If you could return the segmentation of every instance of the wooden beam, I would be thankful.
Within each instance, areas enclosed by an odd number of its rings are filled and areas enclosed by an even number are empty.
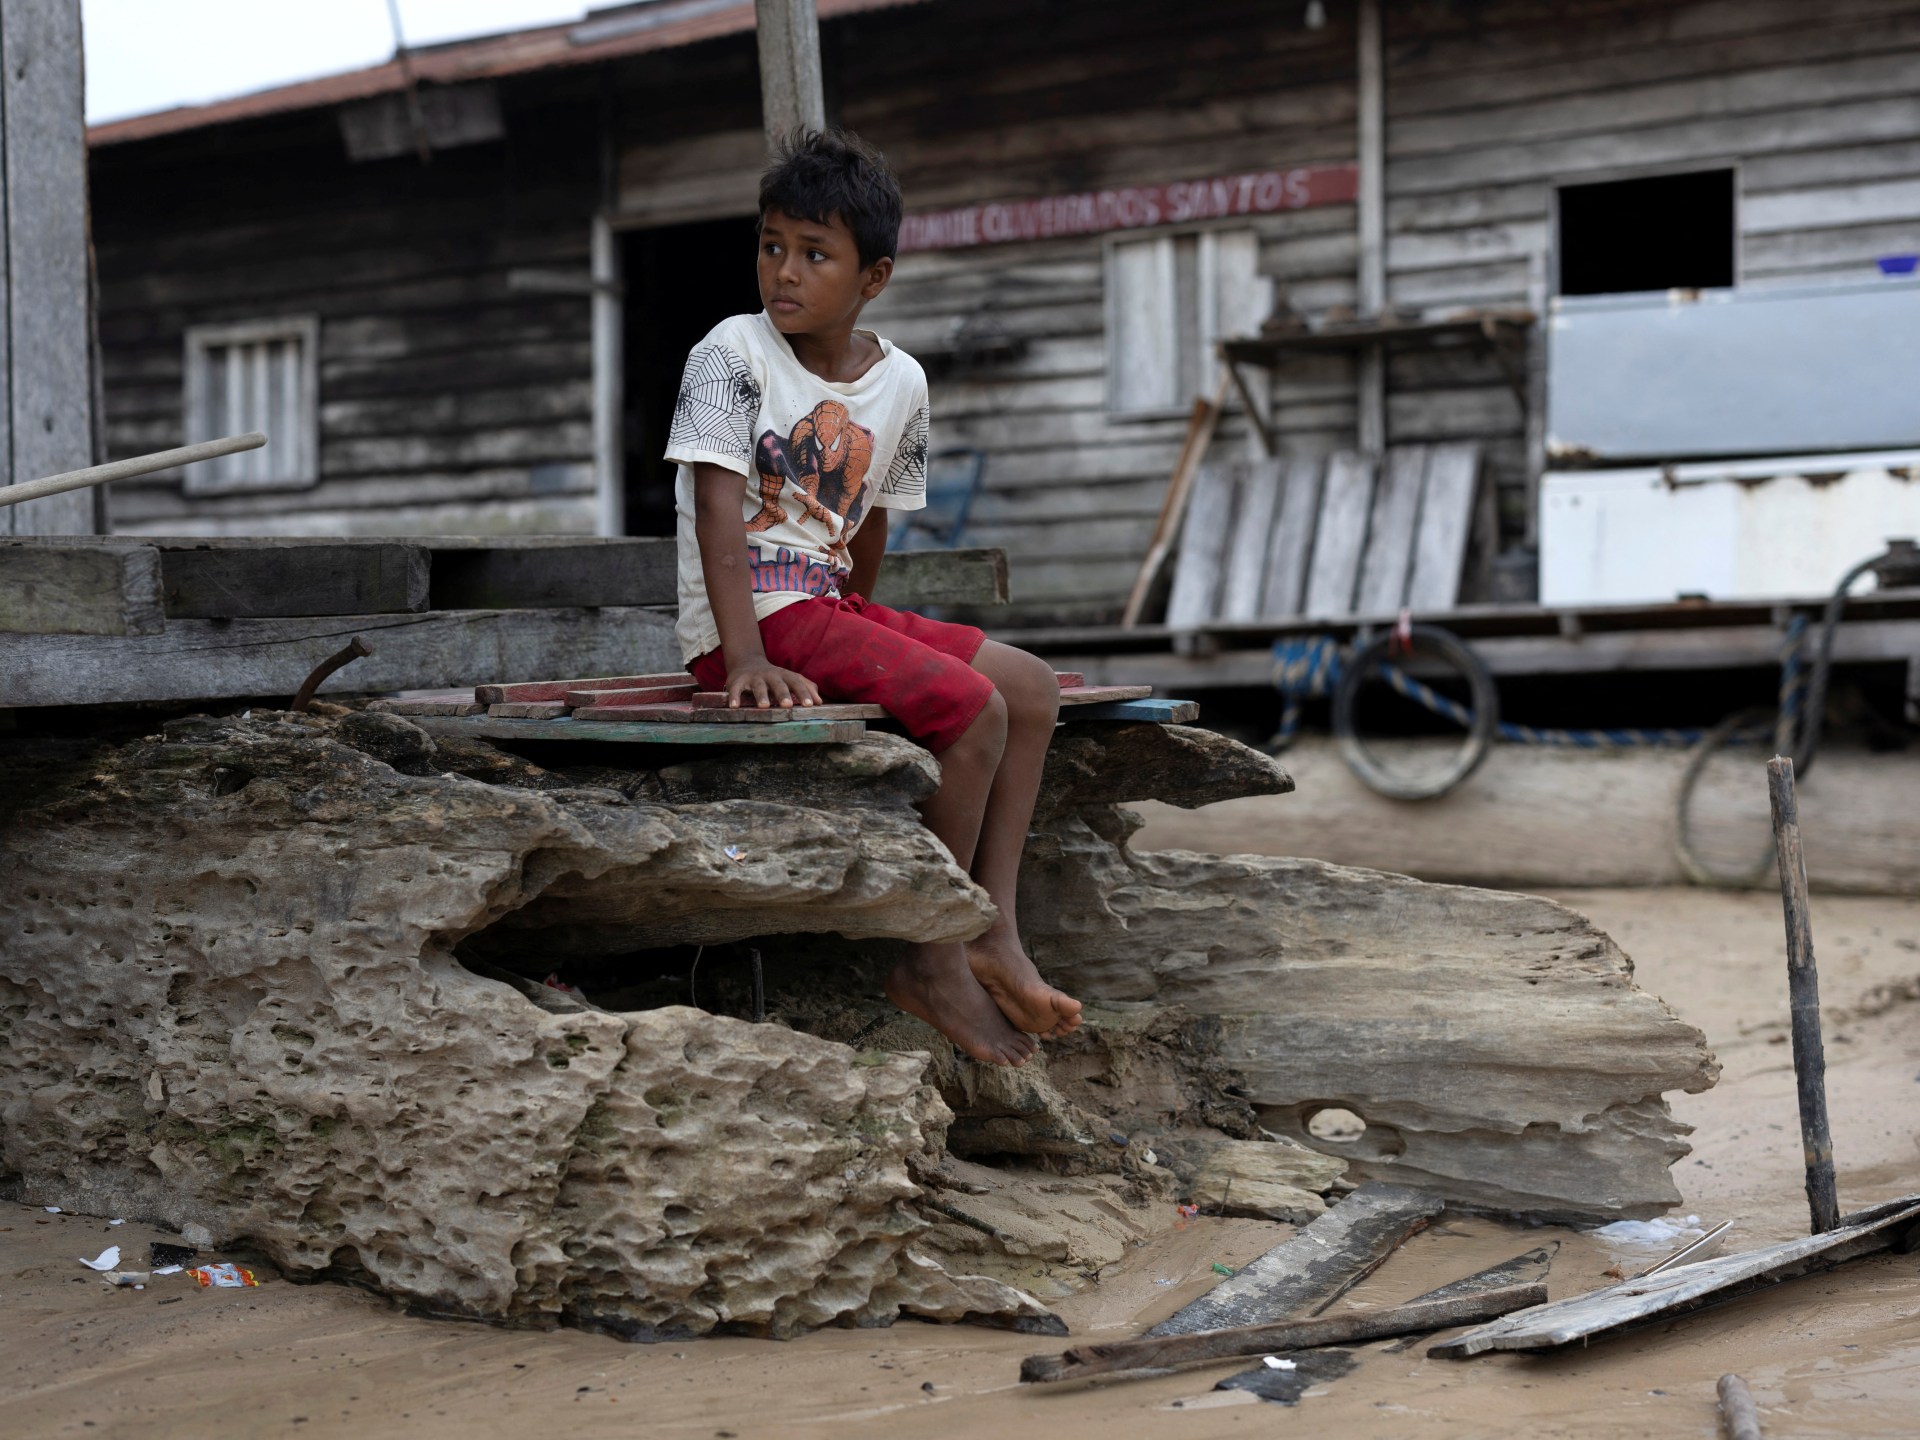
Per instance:
[[[763,121],[770,153],[779,142],[797,129],[822,130],[826,125],[815,0],[755,0],[757,38],[762,90]]]
[[[1357,193],[1356,216],[1359,259],[1357,279],[1358,308],[1365,318],[1378,317],[1386,304],[1385,184],[1385,114],[1382,0],[1359,0],[1357,19]],[[1357,367],[1357,447],[1365,454],[1378,459],[1387,447],[1384,349],[1377,341],[1361,349]]]
[[[0,10],[0,73],[4,188],[4,275],[0,275],[0,293],[6,300],[6,335],[0,366],[6,377],[4,435],[0,435],[0,484],[28,480],[89,466],[95,458],[87,178],[80,6],[69,0],[9,0]],[[0,534],[86,533],[96,530],[94,493],[80,489],[0,510]]]
[[[1009,601],[1008,569],[1006,551],[996,548],[976,548],[945,551],[906,551],[887,554],[883,562],[873,598],[879,603],[895,607],[916,607],[928,605],[1000,605]]]
[[[673,539],[634,539],[549,545],[446,548],[433,544],[431,604],[439,610],[506,608],[524,609],[673,604],[676,595],[677,547]]]
[[[238,698],[283,699],[291,696],[314,665],[358,633],[375,652],[324,684],[323,693],[442,688],[533,679],[560,671],[589,676],[651,666],[663,670],[678,660],[672,616],[632,606],[594,610],[489,610],[311,618],[172,621],[161,635],[130,637],[0,634],[0,707]]]
[[[141,636],[158,635],[164,628],[160,553],[149,547],[66,547],[0,545],[0,633],[34,635]]]
[[[1347,1344],[1476,1323],[1546,1302],[1546,1287],[1536,1282],[1444,1299],[1415,1302],[1389,1309],[1166,1336],[1155,1333],[1136,1339],[1077,1346],[1059,1355],[1031,1356],[1022,1362],[1020,1378],[1023,1383],[1045,1383],[1084,1379],[1100,1375],[1155,1374],[1187,1366],[1274,1352]]]
[[[624,433],[625,358],[621,250],[609,217],[603,213],[594,215],[590,237],[592,276],[591,318],[594,461],[597,534],[610,537],[625,534]]]
[[[210,619],[254,617],[337,616],[419,612],[428,608],[429,558],[426,549],[397,542],[282,546],[260,539],[244,547],[168,548],[161,552],[167,617]]]

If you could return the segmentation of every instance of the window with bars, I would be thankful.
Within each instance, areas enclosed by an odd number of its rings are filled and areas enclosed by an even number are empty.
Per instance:
[[[1219,374],[1214,348],[1218,339],[1255,334],[1271,310],[1273,281],[1258,272],[1258,240],[1251,228],[1180,233],[1109,241],[1106,253],[1107,410],[1114,415],[1148,416],[1185,413],[1196,396],[1212,394]]]
[[[318,318],[308,316],[191,327],[185,340],[186,422],[188,443],[259,430],[268,437],[267,446],[183,468],[184,493],[201,495],[248,490],[306,488],[318,481],[317,409]]]

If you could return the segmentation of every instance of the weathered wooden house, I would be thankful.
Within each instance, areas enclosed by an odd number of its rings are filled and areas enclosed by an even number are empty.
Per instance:
[[[1915,289],[1880,273],[1920,249],[1920,3],[1904,0],[1269,0],[819,0],[828,112],[889,154],[911,211],[896,282],[870,314],[935,375],[936,446],[975,446],[986,459],[968,538],[1010,551],[1016,616],[1033,622],[1110,621],[1139,569],[1196,396],[1215,388],[1214,340],[1256,333],[1275,310],[1312,329],[1356,315],[1353,344],[1274,350],[1251,394],[1284,455],[1469,438],[1498,497],[1498,542],[1527,596],[1544,473],[1560,462],[1885,450],[1920,444],[1920,408],[1910,404]],[[275,436],[269,450],[114,491],[114,527],[150,533],[666,532],[671,502],[658,452],[682,357],[714,318],[756,305],[747,246],[762,144],[751,0],[642,0],[563,26],[415,51],[402,63],[96,128],[90,137],[107,431],[114,456],[257,425]],[[1525,311],[1512,345],[1403,343],[1368,331],[1465,308]],[[1795,402],[1795,353],[1855,357],[1835,388]],[[1718,357],[1767,355],[1786,399],[1746,372],[1717,380]],[[1213,444],[1246,447],[1255,428],[1233,400]],[[1672,425],[1622,437],[1616,419],[1665,409]],[[1613,377],[1600,411],[1557,413]],[[1657,304],[1580,299],[1652,291]],[[1665,373],[1647,355],[1687,357]]]

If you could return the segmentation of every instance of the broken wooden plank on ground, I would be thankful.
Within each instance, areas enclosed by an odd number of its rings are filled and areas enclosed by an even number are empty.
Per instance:
[[[1920,1194],[1870,1208],[1842,1222],[1841,1228],[1756,1250],[1677,1267],[1580,1296],[1516,1313],[1431,1348],[1429,1355],[1463,1359],[1492,1350],[1548,1350],[1655,1320],[1671,1318],[1792,1278],[1830,1268],[1851,1259],[1893,1247],[1920,1224]]]
[[[160,555],[150,547],[69,547],[40,544],[0,543],[0,634],[112,636],[149,636],[161,633],[165,626]]]
[[[1020,1378],[1023,1383],[1053,1383],[1102,1375],[1162,1373],[1170,1369],[1280,1351],[1298,1350],[1391,1337],[1473,1323],[1545,1301],[1545,1286],[1536,1283],[1392,1308],[1177,1334],[1154,1333],[1131,1340],[1076,1346],[1058,1355],[1031,1356],[1022,1362]]]
[[[1333,1209],[1146,1333],[1150,1336],[1180,1335],[1271,1321],[1282,1316],[1316,1314],[1377,1268],[1399,1245],[1445,1207],[1442,1200],[1428,1192],[1373,1181],[1360,1187]]]
[[[1006,551],[996,547],[978,547],[941,551],[898,551],[885,555],[872,597],[877,603],[896,608],[916,608],[932,605],[998,605],[1008,603],[1010,597]]]
[[[1415,1297],[1414,1301],[1431,1301],[1478,1293],[1511,1285],[1538,1282],[1544,1284],[1561,1243],[1557,1240],[1524,1252],[1505,1261]],[[1387,1353],[1397,1353],[1411,1347],[1414,1341],[1409,1339],[1387,1348]]]
[[[488,714],[465,717],[423,717],[415,722],[431,733],[504,740],[685,745],[744,745],[854,743],[863,738],[866,728],[862,721],[798,721],[782,725],[760,726],[584,721],[571,716],[549,720],[496,719]]]
[[[274,618],[420,612],[427,608],[429,589],[429,555],[422,546],[397,542],[281,545],[262,539],[247,547],[194,545],[187,541],[171,540],[160,546],[164,600],[169,618],[220,619],[251,617]]]

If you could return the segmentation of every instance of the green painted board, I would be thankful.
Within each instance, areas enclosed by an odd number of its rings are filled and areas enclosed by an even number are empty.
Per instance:
[[[864,722],[853,720],[827,721],[795,721],[772,725],[652,723],[644,722],[509,719],[484,716],[411,716],[406,719],[430,733],[493,739],[676,745],[749,745],[851,743],[860,740],[867,731]]]

